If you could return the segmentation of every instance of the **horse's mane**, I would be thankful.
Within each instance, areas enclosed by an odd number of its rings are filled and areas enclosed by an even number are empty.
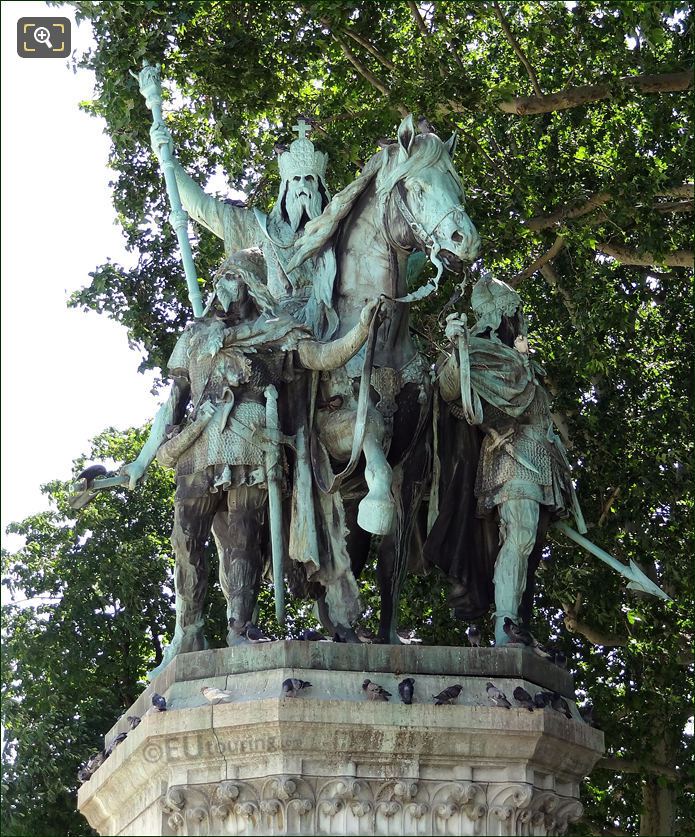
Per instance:
[[[359,177],[335,195],[321,215],[306,224],[304,233],[296,243],[294,256],[288,264],[289,272],[320,251],[333,236],[360,196],[376,178],[376,190],[379,197],[385,197],[400,180],[417,174],[423,169],[438,163],[444,154],[445,163],[456,181],[460,184],[460,178],[453,167],[444,143],[434,133],[415,136],[410,154],[404,161],[399,162],[400,145],[396,143],[389,145],[372,156],[365,166]]]

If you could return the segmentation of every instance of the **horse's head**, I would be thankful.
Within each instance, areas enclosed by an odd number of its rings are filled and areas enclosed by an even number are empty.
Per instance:
[[[432,133],[416,135],[412,115],[408,115],[399,126],[397,143],[384,149],[388,156],[377,180],[377,189],[386,201],[390,238],[401,249],[423,249],[441,272],[442,266],[457,272],[467,263],[475,261],[480,251],[480,240],[476,229],[465,210],[462,184],[451,162],[456,143],[455,133],[446,143]]]

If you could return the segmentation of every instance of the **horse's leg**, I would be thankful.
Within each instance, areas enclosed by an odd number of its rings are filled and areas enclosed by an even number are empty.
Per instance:
[[[346,548],[351,560],[351,569],[356,579],[358,579],[368,560],[372,534],[363,530],[357,523],[357,503],[353,501],[346,501],[344,505],[346,526],[347,530]],[[325,600],[325,592],[318,597],[316,604],[316,611],[320,622],[324,629],[332,636],[337,633],[348,642],[359,642],[359,639],[351,628],[337,627],[330,618],[328,607]]]
[[[395,504],[391,488],[392,484],[393,474],[383,449],[384,427],[383,420],[376,410],[370,409],[363,445],[363,451],[365,458],[365,477],[368,488],[368,495],[358,504],[357,521],[360,527],[370,533],[381,535],[387,535],[392,531],[395,517]]]
[[[400,463],[393,470],[393,483],[397,504],[396,524],[393,532],[382,540],[377,567],[377,575],[381,597],[379,641],[398,645],[401,641],[397,633],[400,593],[408,568],[414,529],[425,488],[430,461],[428,425],[422,422],[425,416],[420,399],[420,388],[412,384],[404,386],[399,401],[399,408],[395,415],[394,432],[391,447],[392,458]]]

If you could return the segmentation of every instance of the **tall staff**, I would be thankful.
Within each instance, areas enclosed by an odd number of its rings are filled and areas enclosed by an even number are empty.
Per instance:
[[[188,234],[188,216],[182,205],[174,171],[174,162],[171,149],[171,138],[169,134],[169,142],[161,146],[160,162],[171,207],[170,222],[177,235],[186,277],[189,297],[195,318],[202,317],[204,308]],[[162,111],[162,96],[160,68],[144,61],[142,70],[138,76],[140,91],[145,98],[147,107],[151,110],[153,117],[153,126],[164,126]]]

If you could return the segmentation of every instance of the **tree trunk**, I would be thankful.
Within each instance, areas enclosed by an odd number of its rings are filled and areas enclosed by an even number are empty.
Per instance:
[[[657,835],[667,837],[674,834],[674,787],[662,777],[650,775],[643,779],[642,792],[642,808],[640,820],[640,835]],[[673,755],[667,746],[666,740],[662,737],[657,742],[654,748],[654,758],[657,763],[664,764],[670,764],[669,756]]]

